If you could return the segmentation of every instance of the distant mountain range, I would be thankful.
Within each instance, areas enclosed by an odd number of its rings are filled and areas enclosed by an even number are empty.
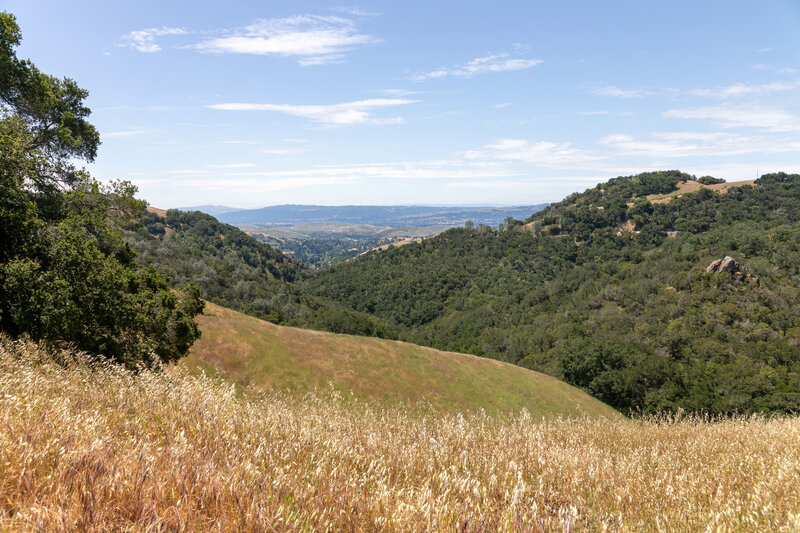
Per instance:
[[[200,206],[188,208],[181,208],[181,210],[199,210],[217,217],[221,221],[236,225],[244,224],[266,226],[334,222],[396,227],[405,226],[440,225],[462,225],[470,219],[477,225],[482,224],[496,226],[508,217],[524,219],[545,208],[547,204],[534,205],[505,207],[445,206],[331,206],[309,205],[281,205],[249,210],[243,210],[222,206]]]
[[[239,208],[221,205],[199,205],[201,206],[181,207],[176,208],[182,211],[199,211],[216,217],[219,215],[236,211],[242,211],[243,209]]]

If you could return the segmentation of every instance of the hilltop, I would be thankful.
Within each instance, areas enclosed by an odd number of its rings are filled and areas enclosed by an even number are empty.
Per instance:
[[[287,389],[302,393],[311,392],[323,393],[332,389],[354,395],[373,404],[414,406],[421,402],[441,412],[462,412],[482,410],[492,413],[518,412],[524,408],[534,416],[616,416],[613,410],[581,391],[549,376],[508,364],[464,354],[440,351],[403,342],[312,331],[276,325],[208,303],[204,314],[196,318],[203,334],[182,364],[190,368],[198,366],[216,373],[250,390],[265,392]]]
[[[302,282],[307,291],[385,320],[407,340],[445,350],[464,352],[506,361],[562,378],[621,410],[638,409],[647,412],[682,409],[720,413],[747,412],[796,412],[800,405],[800,175],[768,174],[753,182],[702,187],[694,177],[676,170],[619,177],[568,197],[522,221],[497,229],[487,227],[454,229],[421,242],[370,254],[326,270]],[[740,265],[736,272],[706,272],[710,264],[729,255]]]

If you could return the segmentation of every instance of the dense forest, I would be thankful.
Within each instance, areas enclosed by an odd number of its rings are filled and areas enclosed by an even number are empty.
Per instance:
[[[126,242],[136,253],[135,259],[139,264],[152,266],[176,288],[190,281],[199,287],[201,296],[211,302],[280,324],[342,333],[393,338],[398,334],[380,319],[350,309],[318,297],[305,295],[303,289],[294,284],[308,275],[305,267],[274,248],[258,241],[237,228],[220,222],[213,217],[199,211],[189,212],[170,210],[163,216],[151,211],[144,212],[139,223],[130,226],[125,238]]]
[[[765,174],[752,186],[735,187],[723,194],[705,188],[662,203],[651,203],[645,196],[673,192],[693,177],[674,170],[620,177],[554,204],[526,221],[499,229],[487,227],[454,229],[432,239],[336,265],[303,283],[308,291],[389,321],[408,341],[500,359],[561,377],[620,409],[650,412],[681,409],[719,413],[762,411],[785,412],[800,409],[800,175]],[[713,261],[731,255],[738,263],[738,269],[722,273],[705,271]]]

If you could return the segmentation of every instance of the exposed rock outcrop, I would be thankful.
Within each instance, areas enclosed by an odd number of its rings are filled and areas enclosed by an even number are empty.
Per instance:
[[[729,273],[734,282],[746,282],[758,285],[760,282],[758,277],[741,271],[739,263],[732,256],[726,256],[722,259],[718,259],[714,261],[706,267],[706,272],[710,274],[719,273]]]

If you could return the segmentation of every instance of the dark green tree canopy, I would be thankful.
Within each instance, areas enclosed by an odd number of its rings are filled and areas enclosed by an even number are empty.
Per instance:
[[[146,204],[134,198],[136,189],[126,181],[103,186],[72,161],[93,161],[100,143],[96,129],[87,121],[91,111],[83,104],[88,93],[72,80],[55,78],[38,70],[30,61],[17,58],[15,51],[22,38],[13,14],[0,13],[0,329],[14,335],[26,334],[40,340],[69,342],[81,349],[108,356],[130,365],[158,360],[173,361],[186,354],[199,332],[192,318],[203,310],[197,287],[187,286],[178,291],[171,291],[164,276],[134,263],[135,252],[121,240],[121,228],[138,219]]]

